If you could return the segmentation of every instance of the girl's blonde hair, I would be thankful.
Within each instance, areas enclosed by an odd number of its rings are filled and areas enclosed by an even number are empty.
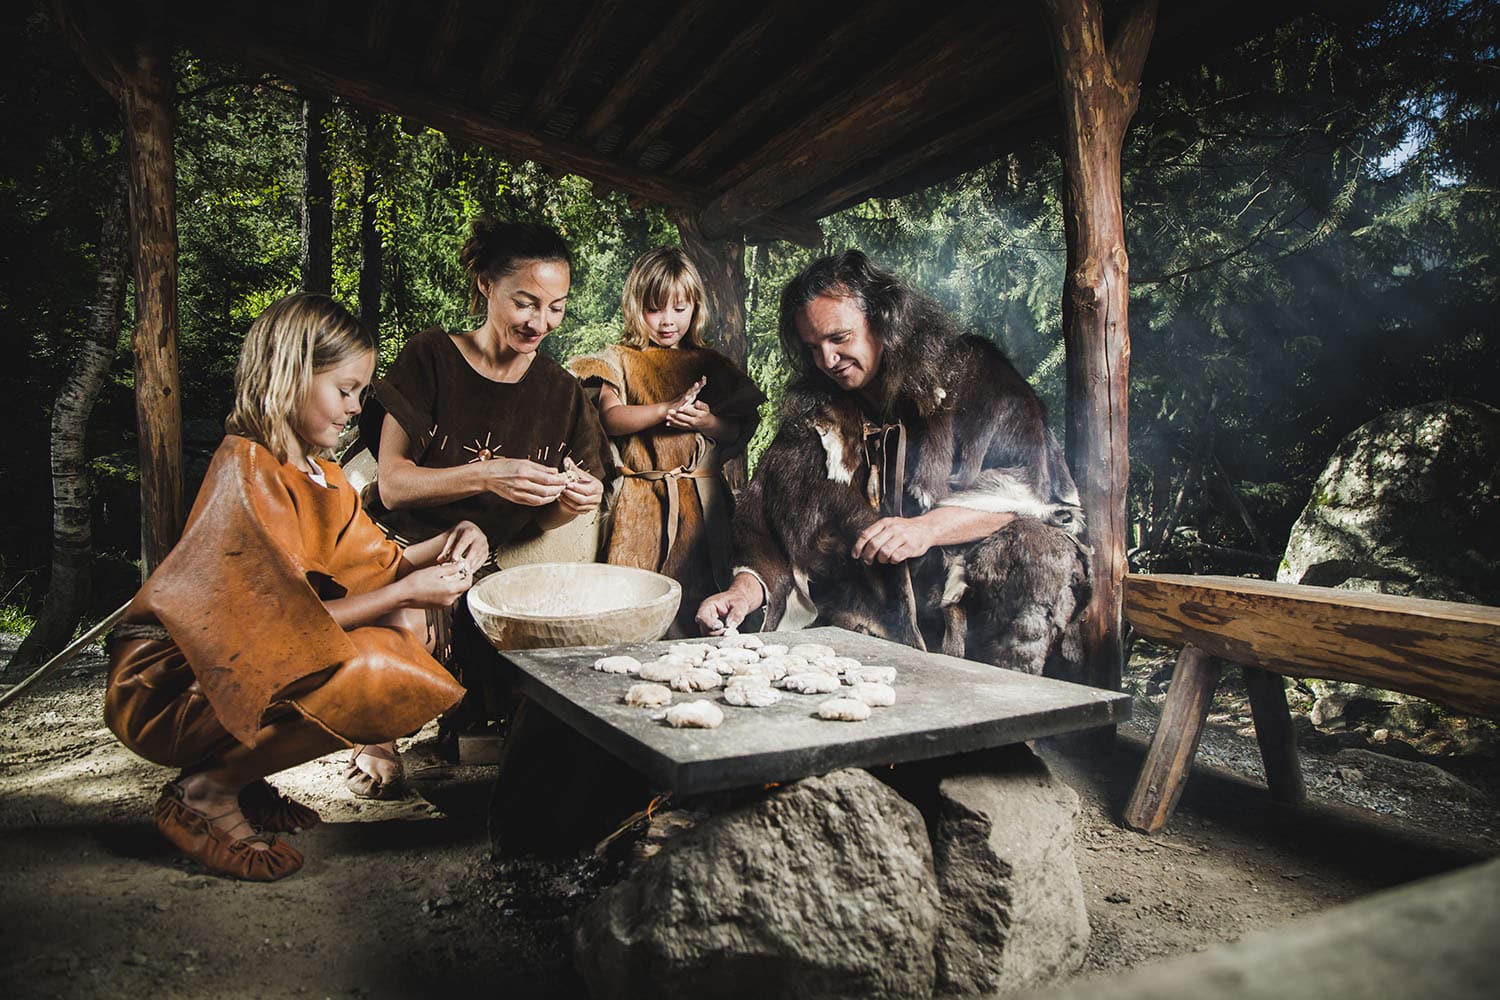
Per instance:
[[[704,285],[698,270],[680,247],[673,246],[653,249],[642,254],[634,263],[625,281],[621,302],[624,324],[622,344],[639,348],[648,346],[650,341],[644,313],[667,307],[676,293],[691,301],[694,307],[692,320],[683,340],[694,347],[706,347],[702,331],[706,324],[706,299]]]
[[[249,328],[236,369],[234,405],[226,422],[226,431],[259,442],[284,463],[297,438],[293,425],[297,411],[309,392],[315,374],[337,366],[354,357],[377,349],[374,335],[333,299],[322,294],[297,293],[283,297],[262,312]]]

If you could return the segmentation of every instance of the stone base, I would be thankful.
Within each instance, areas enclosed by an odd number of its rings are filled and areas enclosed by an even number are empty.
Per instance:
[[[714,815],[675,839],[580,914],[575,936],[575,963],[594,997],[915,997],[992,994],[1038,983],[1080,964],[1088,941],[1088,923],[1072,847],[1078,797],[1023,746],[888,771],[889,785],[860,770],[845,770],[779,787],[745,806]]]

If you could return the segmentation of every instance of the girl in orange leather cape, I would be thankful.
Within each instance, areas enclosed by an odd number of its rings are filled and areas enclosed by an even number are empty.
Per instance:
[[[483,533],[469,522],[404,551],[371,521],[336,463],[327,459],[347,423],[358,413],[375,365],[375,343],[356,320],[327,296],[299,294],[275,302],[252,324],[237,368],[235,406],[180,541],[141,588],[113,637],[104,719],[123,744],[153,762],[181,770],[155,804],[154,825],[181,851],[215,872],[256,881],[276,880],[300,869],[303,856],[278,835],[317,823],[317,812],[278,793],[264,778],[347,745],[355,747],[354,771],[364,759],[372,786],[381,784],[372,759],[392,752],[395,738],[421,726],[460,698],[463,691],[427,650],[426,611],[452,604],[465,590],[489,551]]]

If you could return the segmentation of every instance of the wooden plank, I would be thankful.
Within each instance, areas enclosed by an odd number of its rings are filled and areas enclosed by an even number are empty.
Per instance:
[[[1260,748],[1268,786],[1274,800],[1294,805],[1303,802],[1306,796],[1295,734],[1285,694],[1285,679],[1280,675],[1252,667],[1243,667],[1243,674],[1249,695],[1257,740]]]
[[[766,6],[753,21],[738,32],[721,52],[710,58],[689,84],[679,89],[668,99],[661,102],[649,119],[635,130],[635,134],[620,152],[623,159],[634,161],[654,142],[658,139],[685,108],[694,106],[701,94],[709,91],[731,72],[744,72],[739,60],[762,40],[770,28],[795,0],[783,0]],[[690,8],[700,9],[694,4],[688,4]]]
[[[572,34],[567,45],[552,65],[550,74],[528,109],[526,116],[533,124],[542,125],[551,117],[566,97],[579,72],[593,61],[600,49],[608,40],[610,26],[623,5],[622,0],[595,0],[583,22]]]
[[[930,118],[962,103],[979,79],[1002,64],[1018,43],[1013,36],[973,31],[974,12],[966,5],[938,20],[869,73],[781,131],[776,137],[713,183],[726,190],[701,214],[704,231],[711,236],[734,231],[741,222],[793,201],[872,153],[895,145]]]
[[[1157,728],[1147,757],[1122,817],[1127,827],[1153,834],[1166,824],[1184,790],[1212,700],[1220,678],[1221,668],[1215,660],[1193,646],[1185,646],[1177,661]]]
[[[700,171],[733,142],[741,137],[788,97],[804,91],[811,83],[829,72],[828,66],[834,55],[852,46],[857,47],[864,35],[879,24],[847,17],[840,20],[826,36],[791,62],[787,71],[773,81],[749,91],[748,100],[701,141],[671,165],[668,172],[676,176],[690,175]],[[884,7],[879,12],[888,13]]]
[[[1021,117],[1032,115],[1055,100],[1056,85],[1049,81],[1025,91],[1013,91],[1015,96],[997,102],[986,111],[976,107],[959,122],[924,141],[901,145],[894,153],[881,155],[849,171],[813,192],[799,204],[805,213],[814,218],[821,218],[868,198],[871,192],[928,164],[941,161],[1004,129]]]
[[[630,102],[666,64],[681,62],[684,49],[697,37],[709,21],[723,15],[713,5],[686,0],[657,31],[649,43],[643,46],[632,63],[616,80],[608,92],[583,121],[576,133],[579,140],[591,142],[616,121]],[[666,106],[674,106],[696,94],[707,81],[716,77],[723,64],[724,55],[709,59],[696,51],[692,58],[698,70],[693,83],[666,102]],[[764,21],[770,14],[762,14],[760,20]],[[628,152],[623,158],[633,158]]]
[[[472,102],[481,105],[488,105],[498,91],[501,83],[513,64],[518,47],[525,36],[525,29],[541,5],[541,0],[517,0],[506,5],[503,24],[495,34],[494,45],[479,75],[471,97]]]
[[[1290,676],[1308,676],[1365,684],[1419,696],[1460,712],[1500,719],[1500,608],[1228,577],[1165,575],[1157,576],[1129,575],[1125,587],[1125,613],[1139,634],[1173,645],[1192,644],[1224,659]]]
[[[447,0],[438,15],[423,60],[423,78],[429,81],[436,81],[443,77],[452,62],[452,58],[468,23],[468,3],[464,0]]]

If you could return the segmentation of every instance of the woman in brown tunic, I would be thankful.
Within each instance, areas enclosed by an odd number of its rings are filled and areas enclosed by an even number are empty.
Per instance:
[[[470,280],[471,303],[484,320],[476,329],[452,333],[432,328],[412,338],[375,390],[377,402],[360,425],[378,458],[378,519],[405,538],[422,539],[470,518],[484,530],[493,549],[516,540],[526,532],[553,529],[596,510],[602,498],[608,448],[594,408],[574,377],[537,349],[564,317],[571,280],[570,254],[560,236],[544,226],[477,219],[459,258]],[[473,695],[465,716],[497,715],[508,700],[486,645],[460,606],[455,624],[455,646],[466,671],[462,679]],[[379,776],[392,762],[370,762]]]
[[[155,825],[180,850],[215,871],[260,882],[280,878],[301,868],[302,855],[274,835],[317,823],[314,810],[279,795],[263,778],[343,746],[388,743],[454,704],[463,692],[424,648],[424,609],[448,606],[462,594],[489,552],[482,531],[468,522],[404,552],[368,518],[337,464],[322,459],[357,412],[373,371],[374,343],[357,321],[325,295],[293,295],[276,302],[251,326],[236,374],[236,406],[180,541],[139,592],[113,635],[104,720],[124,744],[150,761],[183,769],[155,805]]]

